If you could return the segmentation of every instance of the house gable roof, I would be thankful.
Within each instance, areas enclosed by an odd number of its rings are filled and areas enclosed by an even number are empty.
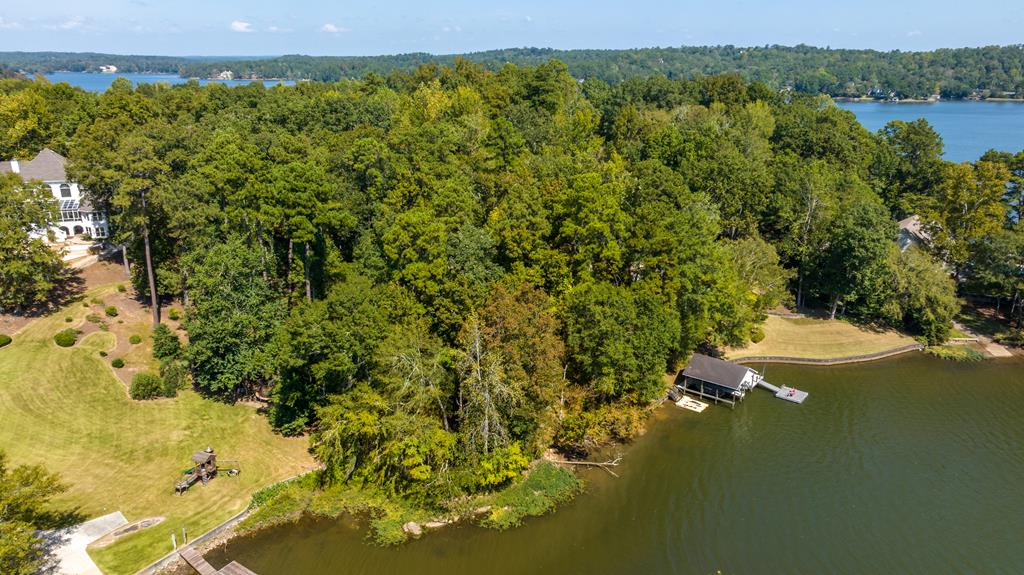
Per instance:
[[[684,377],[692,378],[711,383],[730,389],[739,390],[743,381],[750,369],[741,365],[700,354],[694,354],[691,358],[689,363],[682,373]]]
[[[905,233],[920,242],[925,243],[930,242],[931,238],[929,234],[923,228],[920,218],[916,215],[912,215],[898,222],[898,226],[901,232]]]
[[[0,162],[0,173],[18,173],[24,181],[39,180],[47,182],[66,182],[67,178],[65,168],[66,158],[48,148],[43,148],[35,158],[29,161],[19,161],[15,171],[14,161]]]

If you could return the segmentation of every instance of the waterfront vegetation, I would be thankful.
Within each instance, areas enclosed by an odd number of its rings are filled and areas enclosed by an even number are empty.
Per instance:
[[[94,332],[66,351],[31,337],[52,338],[69,314],[81,321],[91,310],[77,305],[35,323],[0,355],[15,379],[0,386],[11,417],[45,403],[48,417],[11,419],[0,434],[14,458],[54,452],[53,467],[69,480],[71,499],[91,514],[114,504],[130,516],[166,515],[169,530],[187,524],[194,534],[239,508],[246,493],[304,464],[298,445],[307,446],[323,470],[260,498],[253,524],[370,498],[379,539],[390,543],[399,521],[490,499],[485,524],[506,528],[577,491],[567,472],[537,461],[551,446],[568,457],[586,457],[611,441],[626,441],[642,431],[647,412],[666,391],[665,377],[696,350],[788,345],[779,320],[766,320],[766,311],[787,304],[857,323],[793,321],[835,343],[826,353],[848,353],[903,340],[897,329],[935,346],[948,339],[960,286],[1007,300],[1010,319],[1020,323],[1024,241],[1020,229],[1022,155],[992,155],[975,163],[944,163],[941,138],[924,122],[895,122],[873,135],[827,98],[785,93],[732,76],[679,80],[657,77],[618,84],[576,81],[559,61],[495,72],[461,60],[455,66],[296,87],[140,86],[119,78],[102,96],[42,81],[0,80],[0,115],[23,118],[30,129],[0,129],[0,157],[26,156],[46,145],[69,155],[69,173],[111,217],[113,241],[126,243],[135,290],[149,303],[155,327],[168,300],[184,302],[184,341],[171,342],[163,329],[131,333],[126,362],[154,373],[141,397],[190,381],[193,389],[172,399],[132,402],[97,355],[115,334]],[[171,503],[168,463],[184,459],[198,443],[251,462],[239,480],[228,479]],[[148,530],[93,553],[101,565],[117,573],[137,569],[167,532]],[[919,213],[929,241],[904,251],[897,247],[897,220]],[[8,241],[36,248],[23,229],[7,225]],[[236,403],[250,398],[267,402],[262,414]]]

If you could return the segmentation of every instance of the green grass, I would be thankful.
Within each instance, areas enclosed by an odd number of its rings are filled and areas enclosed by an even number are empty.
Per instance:
[[[786,318],[775,316],[768,316],[763,326],[766,337],[760,343],[752,344],[740,349],[728,349],[726,355],[729,359],[757,356],[781,356],[818,359],[851,357],[885,351],[916,343],[913,338],[893,330],[872,329],[854,325],[845,321],[807,318]]]
[[[176,398],[144,402],[133,401],[98,351],[110,351],[116,343],[115,333],[97,331],[82,338],[73,348],[59,348],[51,337],[64,326],[63,316],[71,315],[78,326],[90,311],[77,304],[27,325],[0,354],[0,444],[14,464],[38,462],[59,473],[71,489],[57,500],[57,505],[76,508],[88,518],[120,510],[130,521],[155,516],[167,517],[165,522],[91,552],[94,559],[107,574],[130,574],[170,551],[170,532],[180,533],[183,526],[197,536],[245,508],[253,491],[311,468],[306,439],[281,437],[272,433],[264,417],[252,407],[211,402],[188,390]],[[240,459],[242,472],[237,478],[223,476],[182,496],[173,495],[173,486],[194,451],[212,445],[224,459]],[[91,290],[85,296],[100,299],[117,288],[113,285]]]
[[[960,362],[976,362],[986,360],[985,355],[978,351],[967,346],[947,345],[942,345],[938,346],[930,346],[925,349],[926,353],[946,360]]]

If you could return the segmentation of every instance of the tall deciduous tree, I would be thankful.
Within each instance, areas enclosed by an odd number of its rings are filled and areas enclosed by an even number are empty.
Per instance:
[[[0,571],[6,575],[35,575],[43,566],[45,557],[44,542],[37,534],[38,530],[61,527],[78,518],[74,513],[56,513],[49,507],[52,499],[66,490],[59,477],[40,466],[21,465],[16,467],[9,467],[5,453],[0,449]]]
[[[41,238],[32,238],[30,230],[44,231],[56,218],[56,205],[49,190],[30,183],[26,184],[15,174],[0,174],[0,310],[7,312],[19,312],[27,307],[45,303],[52,294],[63,268],[60,255],[45,244]]]

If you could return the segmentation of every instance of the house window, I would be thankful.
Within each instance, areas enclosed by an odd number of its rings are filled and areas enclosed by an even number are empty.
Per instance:
[[[60,185],[60,192],[62,198],[71,198],[71,190],[70,185],[65,183]]]

